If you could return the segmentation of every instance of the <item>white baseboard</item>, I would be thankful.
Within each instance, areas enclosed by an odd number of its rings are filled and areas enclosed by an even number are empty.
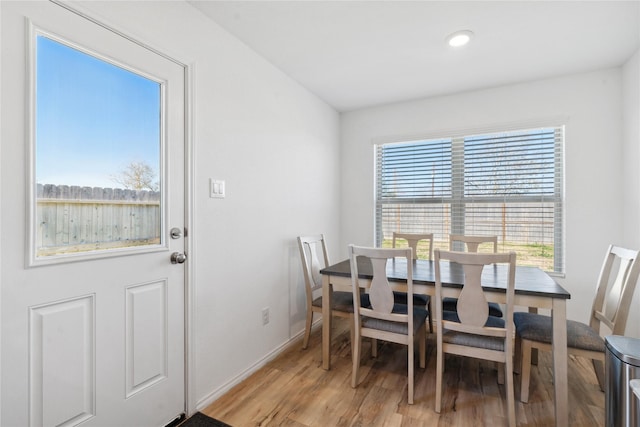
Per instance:
[[[196,403],[196,410],[201,411],[202,410],[221,397],[234,387],[240,383],[282,353],[291,347],[294,343],[298,345],[301,344],[299,340],[304,333],[304,329],[301,332],[290,338],[285,342],[280,345],[250,366],[245,370],[224,384],[209,393]],[[319,319],[312,325],[312,330],[319,326],[323,320]]]

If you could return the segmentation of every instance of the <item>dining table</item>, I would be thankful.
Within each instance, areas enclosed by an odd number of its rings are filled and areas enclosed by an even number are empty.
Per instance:
[[[568,426],[568,374],[566,304],[571,295],[548,274],[538,267],[516,266],[515,283],[515,306],[524,308],[534,312],[538,309],[550,309],[553,330],[552,349],[555,409],[555,426]],[[322,277],[322,360],[323,368],[327,370],[331,369],[331,303],[333,290],[352,291],[350,260],[347,259],[320,270]],[[482,285],[488,300],[502,304],[506,303],[506,288],[508,269],[507,264],[495,264],[484,268],[482,276]],[[413,293],[435,296],[435,266],[432,260],[417,259],[413,261]],[[441,261],[442,297],[458,297],[464,282],[464,273],[461,265],[453,262]],[[388,260],[386,269],[389,282],[394,290],[407,291],[407,260],[403,258]],[[366,284],[372,280],[372,267],[369,258],[357,257],[360,284]]]

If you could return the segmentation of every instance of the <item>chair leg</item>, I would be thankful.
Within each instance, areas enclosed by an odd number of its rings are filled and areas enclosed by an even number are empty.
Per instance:
[[[522,344],[521,375],[521,394],[520,399],[522,403],[528,403],[530,382],[531,366],[531,353],[532,349],[531,342],[526,340],[522,340]]]
[[[516,335],[515,339],[514,360],[514,373],[519,374],[521,373],[522,365],[522,340],[520,336]]]
[[[532,347],[530,356],[531,364],[534,365],[538,365],[538,350],[537,348],[533,348]],[[538,308],[536,307],[529,307],[528,310],[529,313],[537,314],[538,312]]]
[[[420,368],[422,369],[426,368],[426,341],[427,337],[426,326],[422,326],[424,327],[420,330],[418,334],[419,344],[419,356]]]
[[[415,358],[414,349],[414,340],[409,340],[408,345],[408,404],[414,404],[414,356]]]
[[[598,381],[601,391],[605,392],[605,378],[604,365],[602,361],[597,359],[592,359],[592,362]]]
[[[306,321],[305,330],[303,340],[303,344],[302,348],[307,350],[308,346],[308,343],[310,338],[311,330],[313,315],[313,311],[311,310],[307,310]]]
[[[353,318],[353,316],[352,315],[349,319],[350,323],[350,337],[351,349],[352,355],[354,351],[355,337],[355,322]]]
[[[433,313],[432,308],[432,304],[431,297],[428,302],[427,309],[428,307],[428,317],[429,329],[429,333],[433,333],[433,318],[432,320]]]
[[[502,369],[501,370],[506,378],[506,383],[507,411],[509,426],[516,427],[515,406],[514,389],[513,366],[513,360],[508,354],[507,359],[505,364],[500,364]]]
[[[373,338],[371,340],[371,357],[373,358],[377,358],[378,354],[377,350],[378,345],[377,344],[377,339]]]
[[[532,348],[531,351],[531,364],[537,366],[538,364],[538,349],[536,348]]]
[[[441,344],[440,339],[438,339],[437,350],[436,373],[436,387],[435,410],[436,413],[440,413],[442,405],[442,395],[443,369],[444,371],[443,363],[442,342]]]
[[[359,368],[360,364],[361,344],[361,337],[359,331],[355,331],[355,341],[353,341],[352,348],[352,387],[356,388],[359,382]]]
[[[505,364],[498,362],[496,362],[497,376],[497,383],[501,385],[505,384]]]

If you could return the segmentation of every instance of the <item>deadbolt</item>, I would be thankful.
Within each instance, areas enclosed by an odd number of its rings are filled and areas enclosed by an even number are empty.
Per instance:
[[[182,236],[182,232],[180,228],[176,227],[175,227],[170,230],[170,235],[172,239],[178,239]]]

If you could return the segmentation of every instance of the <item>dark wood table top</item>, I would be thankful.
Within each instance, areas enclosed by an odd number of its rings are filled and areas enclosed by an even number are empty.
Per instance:
[[[523,295],[541,296],[555,298],[570,299],[570,294],[550,276],[542,270],[536,267],[516,266],[515,293]],[[508,267],[504,264],[490,266],[486,266],[483,271],[482,280],[483,288],[489,291],[506,292],[507,273]],[[413,261],[413,284],[435,285],[435,269],[433,261],[419,259]],[[441,274],[443,286],[450,287],[462,287],[464,273],[460,264],[441,261]],[[387,262],[387,274],[390,281],[406,281],[407,275],[406,260],[398,258]],[[344,277],[351,277],[350,263],[348,259],[320,270],[321,274]],[[372,279],[372,267],[369,258],[358,257],[358,265],[359,277],[366,279]]]

